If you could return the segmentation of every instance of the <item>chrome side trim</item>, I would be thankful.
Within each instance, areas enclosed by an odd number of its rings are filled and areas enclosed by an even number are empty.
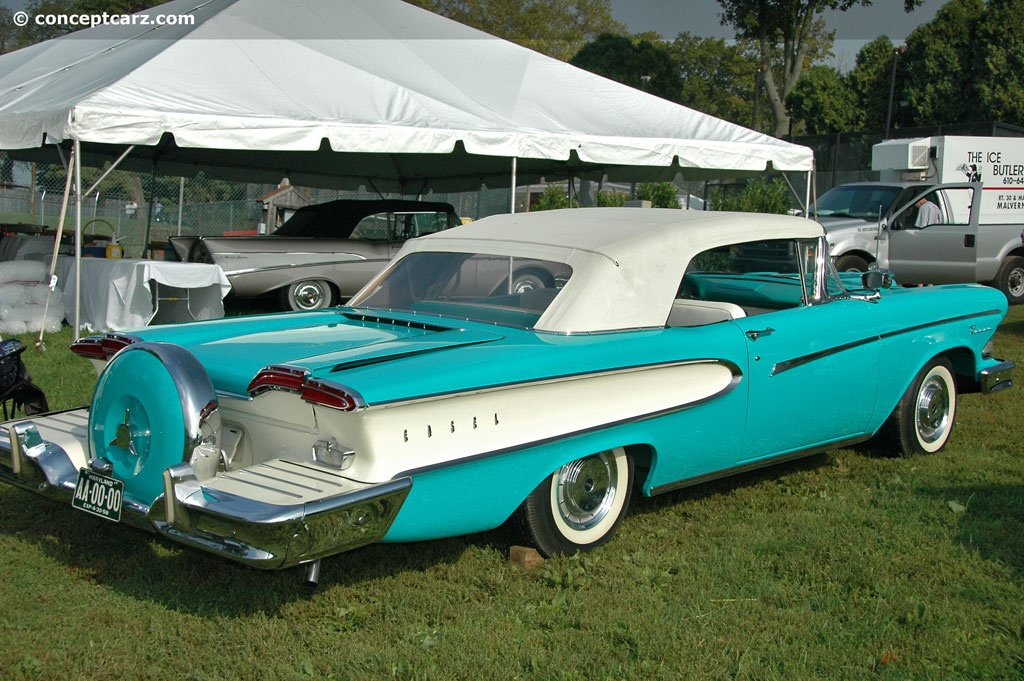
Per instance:
[[[776,375],[814,361],[868,344],[942,325],[993,315],[1001,313],[997,310],[988,310],[982,312],[959,316],[919,325],[881,334],[872,335],[859,340],[840,345],[813,353],[777,363],[773,368],[771,375]]]
[[[827,452],[852,446],[870,439],[870,434],[837,441],[777,456],[769,457],[726,469],[658,486],[651,489],[651,496],[701,484],[722,478],[728,477]]]
[[[979,381],[982,392],[987,394],[1008,388],[1013,385],[1012,378],[1012,372],[1015,368],[1015,363],[1011,361],[1003,361],[996,365],[982,370],[979,375]]]
[[[481,384],[470,389],[461,389],[428,393],[411,398],[405,397],[388,400],[381,400],[368,405],[373,407],[388,406],[399,406],[403,404],[429,399],[455,397],[465,394],[474,394],[492,390],[521,387],[526,388],[542,384],[573,379],[607,376],[632,372],[638,370],[666,368],[678,366],[708,364],[717,364],[727,367],[733,375],[735,383],[742,375],[742,369],[730,360],[710,358],[693,358],[695,359],[677,360],[630,365],[617,368],[574,372],[550,376],[538,379]],[[677,409],[670,409],[669,413]]]

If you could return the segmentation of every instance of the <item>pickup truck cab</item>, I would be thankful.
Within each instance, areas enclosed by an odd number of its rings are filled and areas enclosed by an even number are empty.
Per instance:
[[[1012,304],[1024,303],[1024,246],[1021,223],[983,223],[982,218],[982,185],[978,183],[931,184],[920,182],[863,182],[836,186],[821,196],[816,205],[817,219],[826,229],[831,254],[839,271],[864,271],[873,266],[892,271],[901,284],[932,284],[974,282],[989,284],[1001,290]],[[933,222],[920,219],[922,199],[933,204],[938,210],[930,210],[938,216]]]

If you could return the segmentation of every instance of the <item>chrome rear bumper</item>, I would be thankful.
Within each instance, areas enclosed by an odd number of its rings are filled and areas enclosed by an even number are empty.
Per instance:
[[[125,500],[122,510],[122,522],[250,566],[265,569],[281,569],[376,542],[386,534],[412,487],[410,477],[374,484],[361,483],[341,476],[337,470],[318,464],[277,460],[199,482],[187,462],[169,467],[164,473],[164,492],[149,506]],[[0,481],[70,504],[84,458],[87,411],[83,409],[4,424],[0,437]],[[259,476],[258,486],[247,481],[246,476]],[[258,490],[257,494],[245,495],[247,489]]]

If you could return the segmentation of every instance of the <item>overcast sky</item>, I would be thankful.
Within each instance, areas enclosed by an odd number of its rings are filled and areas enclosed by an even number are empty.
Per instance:
[[[837,55],[835,66],[846,69],[853,68],[853,55],[865,43],[883,34],[899,43],[916,27],[931,20],[939,9],[948,0],[924,0],[923,5],[910,14],[903,12],[903,0],[875,0],[870,7],[857,6],[845,12],[826,12],[830,28],[837,30],[835,51]],[[733,38],[733,32],[720,24],[720,6],[717,0],[610,0],[614,17],[625,24],[632,33],[653,31],[670,40],[687,30],[693,35],[707,37]],[[30,0],[0,0],[0,4],[5,5],[13,11],[23,9]]]
[[[656,31],[670,40],[683,30],[701,36],[732,38],[732,33],[719,24],[720,6],[716,0],[610,0],[614,17],[628,26],[631,32]],[[837,29],[837,38],[868,41],[883,33],[895,40],[901,40],[917,26],[930,20],[947,0],[925,0],[921,7],[909,14],[902,12],[903,0],[875,0],[869,9],[858,6],[844,13],[830,12],[832,28]],[[0,0],[0,4],[5,5],[13,11],[23,9],[30,0]],[[840,22],[833,17],[842,17]]]
[[[931,20],[947,0],[924,0],[923,4],[910,14],[903,11],[903,0],[875,0],[870,7],[857,6],[845,12],[829,11],[825,15],[831,29],[836,30],[835,65],[845,71],[853,67],[855,54],[863,44],[884,34],[895,42],[902,42],[914,28]],[[632,33],[653,31],[670,40],[686,30],[692,35],[704,37],[733,38],[734,32],[720,24],[721,5],[715,0],[610,0],[614,18],[624,23]]]

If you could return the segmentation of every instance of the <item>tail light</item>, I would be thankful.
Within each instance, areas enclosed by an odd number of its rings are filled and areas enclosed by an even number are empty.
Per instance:
[[[250,397],[254,397],[271,390],[280,390],[297,394],[303,401],[341,411],[351,411],[365,406],[365,402],[357,392],[334,382],[312,378],[307,369],[288,365],[273,365],[262,369],[251,381],[247,390]]]
[[[80,356],[90,359],[106,361],[123,348],[140,341],[138,337],[122,334],[107,334],[103,336],[86,337],[73,342],[70,347],[71,351]]]

